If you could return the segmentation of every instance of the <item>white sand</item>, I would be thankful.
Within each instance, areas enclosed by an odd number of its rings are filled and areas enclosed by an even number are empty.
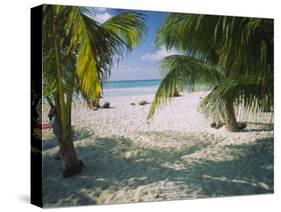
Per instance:
[[[75,131],[75,144],[79,158],[83,160],[86,166],[80,175],[64,180],[61,175],[61,162],[53,159],[57,149],[51,130],[44,130],[43,175],[43,197],[45,207],[52,207],[89,204],[103,204],[167,200],[184,199],[248,194],[273,193],[273,128],[271,122],[271,114],[262,113],[256,120],[239,112],[239,120],[248,121],[247,127],[243,132],[229,133],[222,128],[218,130],[209,127],[210,123],[196,110],[203,92],[196,92],[172,99],[170,104],[158,111],[153,119],[148,122],[146,118],[150,105],[139,106],[138,102],[142,100],[152,101],[153,96],[113,97],[102,100],[110,102],[113,108],[94,111],[88,109],[80,103],[73,107],[73,123]],[[129,104],[133,102],[137,104],[134,106]],[[256,123],[259,119],[264,123]],[[46,111],[44,117],[46,121]]]

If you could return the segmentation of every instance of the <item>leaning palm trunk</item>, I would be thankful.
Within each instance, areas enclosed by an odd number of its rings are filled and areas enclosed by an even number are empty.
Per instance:
[[[62,80],[63,76],[60,62],[58,42],[58,36],[56,24],[56,18],[53,21],[54,49],[55,53],[56,73],[56,78],[58,86],[57,95],[57,100],[56,102],[58,110],[59,119],[59,123],[61,131],[61,134],[58,139],[59,140],[60,148],[63,164],[63,177],[69,177],[78,174],[81,172],[80,162],[77,158],[73,143],[73,138],[72,134],[70,118],[70,114],[67,109],[67,104],[65,104],[64,95],[64,88]]]
[[[225,112],[224,116],[225,126],[226,130],[230,132],[237,132],[238,130],[238,125],[236,119],[235,112],[234,108],[233,101],[229,100],[225,100]]]

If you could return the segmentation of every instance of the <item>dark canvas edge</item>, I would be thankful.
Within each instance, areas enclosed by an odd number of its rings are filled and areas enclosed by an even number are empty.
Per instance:
[[[31,174],[31,186],[30,190],[31,200],[31,204],[41,207],[43,207],[42,190],[42,130],[36,129],[37,135],[34,135],[35,124],[34,120],[36,117],[34,102],[40,103],[42,100],[42,15],[43,5],[31,8],[31,21],[30,19],[31,27],[31,88]],[[36,93],[36,95],[33,94]]]

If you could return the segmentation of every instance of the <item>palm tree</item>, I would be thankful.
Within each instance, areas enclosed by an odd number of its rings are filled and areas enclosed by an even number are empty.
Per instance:
[[[207,84],[211,90],[209,94],[201,100],[200,107],[203,113],[209,117],[225,123],[227,131],[237,131],[238,127],[235,115],[234,103],[242,103],[247,110],[256,112],[264,107],[271,108],[273,105],[273,20],[269,19],[234,17],[202,15],[170,14],[156,35],[155,41],[157,46],[165,46],[167,50],[176,49],[182,54],[169,56],[162,59],[160,69],[167,73],[163,79],[156,93],[148,115],[148,119],[152,117],[157,107],[161,104],[166,103],[170,96],[176,88],[186,89],[191,92],[196,84]]]
[[[52,6],[48,5],[43,7],[43,60],[44,58],[43,69],[44,78],[43,85],[43,93],[50,103],[56,106],[58,115],[61,133],[59,140],[63,164],[63,176],[66,177],[72,176],[81,172],[81,162],[78,160],[73,143],[73,130],[71,126],[71,110],[74,94],[80,94],[87,102],[96,101],[100,96],[102,89],[102,82],[108,78],[112,64],[120,59],[125,50],[130,50],[140,42],[145,31],[144,18],[143,14],[132,12],[122,13],[111,18],[102,24],[95,21],[93,11],[87,8],[83,8],[66,6]]]

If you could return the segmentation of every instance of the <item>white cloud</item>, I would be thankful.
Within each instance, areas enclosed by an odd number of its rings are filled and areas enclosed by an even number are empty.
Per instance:
[[[104,22],[112,17],[112,15],[110,13],[106,12],[102,13],[97,13],[95,16],[95,20],[100,23],[104,23]]]
[[[145,54],[141,56],[141,59],[145,61],[158,61],[167,56],[176,54],[180,54],[179,52],[173,49],[171,51],[167,51],[165,47],[163,46],[158,50],[153,53],[145,53]]]

